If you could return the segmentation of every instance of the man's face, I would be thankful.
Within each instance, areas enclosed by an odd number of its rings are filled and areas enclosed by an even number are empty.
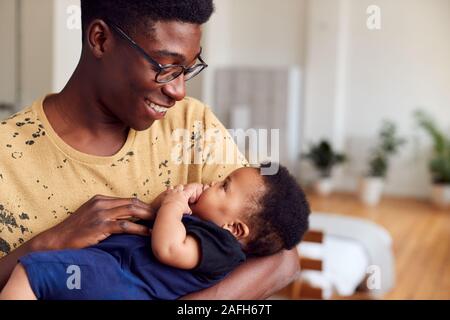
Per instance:
[[[182,100],[186,94],[186,89],[183,75],[168,83],[162,85],[154,81],[158,70],[151,64],[129,43],[113,31],[110,51],[102,60],[102,72],[103,76],[102,83],[101,102],[119,121],[138,131],[146,130],[157,120],[163,119],[165,114],[155,110],[155,105],[167,108],[173,107],[176,102]],[[161,65],[174,64],[190,67],[196,63],[196,59],[200,51],[201,29],[199,25],[172,21],[170,22],[156,22],[151,38],[143,33],[131,37],[150,56]]]

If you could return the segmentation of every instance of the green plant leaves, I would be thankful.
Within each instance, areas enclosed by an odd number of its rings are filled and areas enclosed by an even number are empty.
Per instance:
[[[433,151],[434,149],[433,157],[429,164],[429,168],[433,177],[434,183],[450,184],[450,137],[446,136],[443,131],[440,130],[432,117],[423,111],[420,110],[415,112],[415,117],[418,124],[431,138],[434,146]]]
[[[336,153],[333,149],[330,143],[326,140],[322,140],[317,144],[311,144],[310,147],[309,152],[302,157],[309,160],[313,163],[313,164],[319,171],[322,177],[330,177],[332,168],[336,165],[342,163],[346,161],[346,157],[344,154]]]
[[[368,174],[372,177],[380,177],[384,178],[386,176],[389,165],[389,158],[397,153],[400,147],[405,144],[406,140],[397,136],[397,127],[392,121],[384,120],[379,133],[379,142],[377,146],[372,150],[372,155],[369,161],[369,170]]]

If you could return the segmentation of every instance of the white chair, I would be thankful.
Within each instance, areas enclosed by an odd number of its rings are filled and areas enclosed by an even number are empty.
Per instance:
[[[325,213],[313,213],[310,218],[310,227],[312,231],[305,236],[304,240],[298,247],[302,269],[297,280],[292,284],[292,298],[321,298],[328,299],[334,296],[344,297],[353,295],[357,289],[365,289],[372,297],[377,298],[390,290],[394,286],[395,277],[394,258],[392,248],[392,240],[388,232],[382,227],[368,220],[340,215]],[[316,292],[311,296],[309,287],[320,290],[320,295]],[[301,288],[308,288],[306,292],[301,293]]]

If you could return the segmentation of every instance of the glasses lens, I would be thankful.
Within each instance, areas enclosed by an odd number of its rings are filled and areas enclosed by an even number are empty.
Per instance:
[[[163,68],[157,77],[157,82],[161,83],[165,83],[169,82],[173,80],[182,74],[184,70],[183,67],[173,66],[175,67],[171,67]]]
[[[193,78],[203,71],[204,70],[206,66],[205,65],[199,64],[200,65],[196,65],[186,71],[185,76],[185,81],[187,81]]]

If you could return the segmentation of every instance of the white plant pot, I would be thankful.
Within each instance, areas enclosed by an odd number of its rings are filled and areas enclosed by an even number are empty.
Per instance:
[[[359,193],[360,200],[365,204],[371,206],[376,206],[380,201],[382,196],[384,184],[384,179],[377,177],[366,177],[362,178],[360,182]]]
[[[450,206],[450,184],[434,184],[432,190],[432,196],[431,194],[432,201],[435,205],[441,208],[449,208]]]
[[[330,178],[321,178],[314,183],[314,188],[315,192],[319,194],[319,195],[326,196],[330,194],[333,190],[334,189],[334,185],[332,179]]]

